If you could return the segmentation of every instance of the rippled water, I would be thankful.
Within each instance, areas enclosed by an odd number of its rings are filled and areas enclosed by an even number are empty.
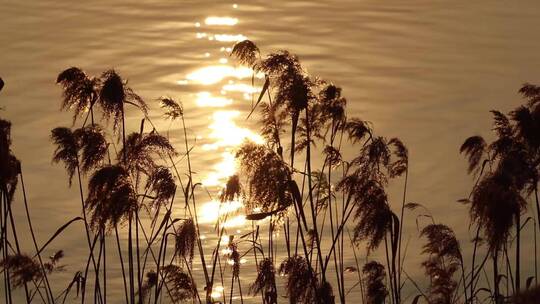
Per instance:
[[[50,164],[53,147],[48,139],[51,128],[72,123],[70,114],[58,112],[61,91],[54,83],[57,73],[70,66],[80,66],[92,75],[113,67],[129,80],[129,84],[150,104],[152,116],[161,130],[166,130],[177,147],[182,148],[181,127],[160,119],[156,98],[166,95],[182,100],[185,106],[190,139],[195,143],[193,166],[198,178],[213,193],[225,176],[234,171],[231,150],[245,138],[259,140],[255,119],[245,120],[251,106],[251,93],[257,93],[250,85],[251,72],[229,61],[228,50],[236,40],[248,38],[256,42],[264,53],[285,48],[298,55],[309,72],[342,86],[348,101],[349,116],[359,116],[373,122],[378,133],[389,137],[398,136],[409,146],[411,164],[409,200],[425,204],[437,219],[451,225],[464,243],[469,239],[466,209],[454,202],[467,194],[473,182],[466,175],[464,162],[457,149],[465,137],[477,133],[489,136],[490,118],[487,111],[494,108],[506,111],[521,102],[515,92],[524,81],[539,83],[540,59],[540,40],[536,39],[540,16],[540,6],[534,1],[507,2],[467,1],[241,1],[234,2],[198,1],[15,1],[5,0],[0,3],[0,74],[7,84],[0,96],[1,115],[13,122],[14,152],[23,162],[32,214],[41,244],[63,223],[79,214],[80,204],[76,187],[69,189],[63,168]],[[55,276],[54,285],[59,291],[85,260],[85,244],[79,231],[72,230],[52,245],[52,249],[65,249],[66,272]],[[405,225],[411,240],[406,269],[414,278],[420,276],[416,225],[412,219]],[[121,281],[117,278],[109,281],[111,302],[120,302],[122,295]],[[128,128],[138,130],[140,115],[134,111],[128,114]],[[245,290],[254,277],[252,269],[241,274]],[[109,260],[112,273],[120,268],[112,249]],[[399,200],[399,184],[391,189],[392,198]],[[16,208],[20,223],[24,223],[23,210]],[[350,299],[358,298],[358,290],[352,290]],[[209,197],[200,196],[200,202],[210,201]],[[526,276],[532,275],[530,267],[525,267]],[[406,294],[415,294],[414,290],[407,287]],[[205,232],[212,234],[209,224]]]

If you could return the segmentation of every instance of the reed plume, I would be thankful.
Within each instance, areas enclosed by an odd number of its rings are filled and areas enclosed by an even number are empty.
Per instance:
[[[181,103],[174,100],[174,99],[166,97],[161,97],[160,100],[161,104],[161,108],[165,110],[164,116],[172,120],[174,120],[180,118],[183,114],[183,107]]]
[[[428,242],[423,246],[423,253],[430,256],[421,264],[425,269],[425,273],[430,279],[429,296],[429,303],[440,304],[449,304],[453,303],[454,296],[457,291],[457,283],[453,278],[454,273],[462,266],[462,257],[459,243],[456,238],[454,232],[447,226],[440,224],[430,224],[422,229],[421,236],[426,237]]]
[[[18,175],[20,171],[20,162],[13,154],[11,148],[11,123],[6,120],[0,119],[0,186],[2,187],[1,191],[4,191],[10,204],[13,199],[18,182]]]
[[[10,278],[11,282],[15,288],[21,287],[21,286],[32,281],[37,281],[41,278],[43,274],[41,270],[40,264],[29,256],[24,254],[15,254],[11,255],[7,255],[7,257],[0,262],[0,266],[6,271],[10,271]]]
[[[72,132],[79,144],[80,168],[82,173],[87,173],[96,169],[105,163],[104,161],[108,154],[108,144],[105,136],[105,132],[101,126],[94,123],[93,125],[80,128]]]
[[[275,277],[275,268],[273,262],[269,258],[265,258],[259,262],[257,276],[254,282],[249,289],[250,293],[255,294],[262,293],[265,304],[277,304],[277,293]]]
[[[144,303],[146,298],[148,297],[152,288],[156,287],[158,280],[158,276],[156,272],[152,270],[146,273],[145,277],[146,277],[144,282],[142,286],[141,287],[139,292],[142,298],[142,302]]]
[[[73,110],[73,122],[75,122],[78,117],[92,108],[98,97],[98,92],[100,83],[99,79],[93,77],[89,77],[83,70],[77,67],[72,67],[63,71],[57,76],[56,83],[62,86],[63,92],[63,98],[61,106],[61,110]]]
[[[174,303],[179,302],[187,301],[193,299],[196,295],[197,289],[195,284],[192,280],[190,276],[182,270],[179,266],[170,264],[162,268],[161,272],[165,278],[165,283],[169,286],[170,290],[169,296]]]
[[[362,271],[364,275],[365,279],[366,287],[366,300],[365,298],[367,304],[381,304],[385,303],[385,300],[388,295],[388,291],[385,284],[384,285],[384,280],[386,275],[385,271],[384,266],[379,263],[375,261],[370,261],[363,266]]]
[[[103,229],[109,230],[115,227],[123,221],[129,218],[130,214],[138,208],[136,194],[130,180],[128,172],[124,167],[117,165],[107,165],[95,171],[89,180],[88,195],[85,201],[85,206],[90,216],[90,224],[95,231],[99,231]]]
[[[224,188],[221,192],[220,196],[220,200],[222,203],[225,202],[229,202],[240,199],[242,195],[242,190],[240,181],[239,176],[235,174],[229,177]]]
[[[189,262],[192,261],[194,255],[194,251],[196,244],[197,236],[197,232],[196,227],[193,220],[189,219],[184,221],[176,231],[175,234],[175,254],[182,257]]]
[[[252,41],[248,40],[244,40],[235,44],[232,49],[231,56],[235,56],[239,61],[241,63],[253,67],[257,61],[260,54],[259,48]]]
[[[290,170],[276,153],[263,146],[258,145],[251,142],[246,142],[237,150],[236,157],[240,162],[241,172],[247,177],[247,186],[244,188],[247,189],[247,199],[245,204],[248,209],[261,208],[261,211],[266,212],[284,208],[292,204],[292,199],[289,187],[289,182],[291,178]]]
[[[57,264],[63,256],[63,251],[59,250],[54,255],[49,258],[49,262],[44,263],[44,267],[42,268],[39,262],[34,258],[33,258],[28,255],[19,253],[8,255],[0,262],[0,267],[10,272],[10,278],[11,282],[16,289],[23,286],[27,283],[34,281],[36,283],[44,277],[44,271],[47,274],[58,271],[62,271],[64,267]]]
[[[145,187],[146,191],[153,194],[152,207],[156,208],[163,205],[174,197],[176,190],[175,178],[173,176],[171,172],[168,168],[162,166],[158,166],[154,168],[147,180]]]
[[[78,158],[78,153],[80,146],[73,132],[69,128],[63,127],[58,127],[52,130],[51,138],[56,146],[52,159],[53,163],[63,162],[63,163],[68,174],[68,179],[70,187],[71,186],[73,177],[77,168],[79,163]]]
[[[316,275],[307,260],[303,257],[298,255],[294,255],[282,262],[279,268],[279,273],[283,276],[287,276],[286,281],[286,291],[288,298],[289,296],[290,303],[318,303],[316,286],[317,288],[317,280]]]
[[[113,129],[116,130],[122,121],[124,113],[124,104],[130,104],[140,109],[146,115],[148,107],[142,98],[135,93],[134,93],[132,89],[126,85],[126,83],[116,71],[112,70],[108,70],[103,73],[100,78],[101,86],[99,92],[99,98],[97,101],[103,111],[104,118],[108,119],[112,117],[113,121]]]
[[[176,151],[167,138],[153,131],[149,133],[131,133],[126,139],[125,144],[118,153],[118,157],[121,161],[120,163],[130,172],[135,176],[138,171],[150,176],[158,167],[155,160],[156,156],[164,160],[169,155],[176,156]]]

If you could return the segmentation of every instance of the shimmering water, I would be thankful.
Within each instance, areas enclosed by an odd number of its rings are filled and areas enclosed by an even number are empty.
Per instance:
[[[62,223],[80,214],[77,188],[69,189],[63,167],[50,164],[53,147],[48,138],[52,127],[71,124],[71,114],[58,112],[61,91],[54,83],[56,75],[67,67],[78,66],[95,75],[108,68],[117,69],[151,106],[151,115],[161,130],[167,130],[176,147],[183,148],[180,127],[161,120],[157,98],[166,95],[182,100],[185,106],[190,140],[195,144],[193,166],[199,180],[214,194],[224,177],[233,172],[232,151],[244,138],[258,140],[256,120],[244,120],[251,106],[251,93],[258,91],[250,86],[251,72],[231,61],[227,52],[235,41],[248,38],[256,42],[264,53],[285,48],[298,55],[309,72],[342,86],[348,101],[349,116],[358,116],[373,122],[378,133],[389,137],[398,136],[409,146],[411,163],[409,201],[422,203],[430,209],[436,219],[452,226],[463,243],[470,239],[466,209],[454,201],[467,195],[473,181],[465,174],[465,162],[458,153],[459,146],[467,136],[478,133],[489,136],[490,123],[488,110],[495,108],[506,111],[521,102],[516,92],[523,82],[539,83],[540,59],[540,40],[536,39],[540,16],[540,6],[535,1],[505,2],[477,1],[236,1],[87,1],[18,1],[2,0],[0,12],[0,74],[7,84],[0,96],[1,116],[13,122],[14,152],[23,163],[33,219],[42,244]],[[66,272],[55,276],[53,287],[58,291],[64,288],[72,275],[85,261],[86,246],[78,226],[63,236],[50,249],[65,249]],[[405,226],[412,239],[405,269],[413,276],[420,278],[416,221],[412,219]],[[121,279],[109,280],[111,302],[122,302]],[[138,131],[140,115],[134,111],[128,113],[128,127]],[[253,270],[246,270],[241,276],[245,290],[254,277]],[[109,261],[112,273],[119,270],[116,254],[111,250]],[[392,197],[399,203],[400,182],[391,189]],[[17,206],[16,211],[24,224],[23,210]],[[531,267],[523,267],[527,277],[532,274]],[[358,290],[352,290],[350,299],[358,298]],[[212,199],[201,194],[201,204]],[[239,217],[237,224],[241,233],[242,221]],[[407,295],[416,293],[407,287]],[[200,206],[209,213],[214,209]],[[206,232],[212,234],[209,223]]]

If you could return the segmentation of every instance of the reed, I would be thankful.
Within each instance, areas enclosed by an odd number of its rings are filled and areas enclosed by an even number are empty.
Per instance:
[[[495,139],[489,142],[479,135],[468,137],[459,150],[468,160],[468,173],[474,176],[474,184],[468,197],[459,201],[468,205],[473,239],[470,270],[466,266],[460,242],[450,227],[435,221],[432,215],[415,212],[428,208],[409,201],[409,151],[401,139],[379,135],[370,121],[348,116],[343,90],[334,84],[309,74],[297,56],[285,50],[264,54],[254,42],[246,40],[236,44],[230,53],[238,62],[253,69],[252,85],[256,82],[255,74],[263,74],[260,95],[252,99],[252,108],[248,116],[258,120],[265,143],[245,142],[234,151],[240,170],[229,178],[218,193],[212,193],[201,184],[192,163],[197,142],[188,137],[189,126],[182,103],[169,97],[158,98],[165,118],[178,125],[183,142],[179,150],[156,128],[146,103],[115,70],[107,70],[97,77],[88,76],[81,68],[72,67],[60,73],[56,79],[62,90],[61,109],[73,111],[72,126],[52,129],[51,138],[55,146],[52,162],[64,164],[69,184],[77,177],[82,215],[65,224],[43,245],[38,244],[31,217],[20,163],[11,152],[10,123],[0,119],[1,262],[6,303],[13,303],[15,289],[24,289],[26,302],[58,303],[67,301],[74,285],[83,304],[88,296],[96,303],[110,302],[111,258],[106,245],[113,231],[120,261],[125,303],[197,302],[202,303],[243,303],[250,294],[266,304],[276,304],[286,297],[290,303],[347,303],[356,292],[364,303],[466,303],[481,303],[483,293],[494,304],[507,302],[537,281],[536,258],[536,234],[540,212],[537,183],[540,166],[540,87],[525,84],[519,92],[527,102],[506,114],[492,110]],[[63,290],[55,295],[49,276],[63,268],[59,263],[65,252],[59,251],[48,260],[41,253],[77,221],[83,223],[88,252],[86,268],[77,272]],[[426,241],[423,247],[426,289],[409,276],[405,268],[420,266],[407,263],[407,244],[403,239],[414,216],[419,227],[419,217],[427,217],[432,222],[418,230],[418,238]],[[21,253],[13,208],[14,196],[19,178],[35,254]],[[218,217],[207,235],[201,221],[200,200],[203,195],[219,203]],[[523,268],[522,249],[532,228],[535,245],[535,273]],[[243,257],[254,257],[255,280],[245,289]],[[237,214],[245,214],[247,234],[238,235],[226,223]],[[138,130],[130,130],[126,117],[139,117],[141,122]],[[403,188],[397,199],[386,193],[392,184]],[[241,213],[226,211],[236,202],[242,203]],[[407,287],[419,293],[412,298],[404,293]],[[354,267],[345,256],[350,252],[354,255]],[[533,218],[530,214],[529,203],[537,208]],[[216,240],[216,244],[207,245],[206,237]],[[375,261],[374,255],[382,257],[383,264]],[[199,266],[203,281],[197,283]],[[127,242],[122,244],[121,235],[127,235]]]

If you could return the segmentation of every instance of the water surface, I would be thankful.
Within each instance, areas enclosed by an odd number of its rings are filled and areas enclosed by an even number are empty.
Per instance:
[[[190,139],[196,146],[193,159],[194,170],[213,195],[226,176],[233,172],[232,151],[245,137],[258,141],[256,120],[244,120],[251,107],[251,93],[258,91],[250,86],[250,72],[230,61],[228,52],[235,41],[247,38],[256,42],[264,54],[284,48],[296,53],[310,73],[341,86],[348,101],[349,116],[356,116],[373,122],[377,133],[390,137],[399,136],[410,149],[410,188],[408,200],[421,203],[430,209],[434,217],[455,229],[467,252],[469,239],[467,210],[454,201],[467,195],[472,183],[458,149],[465,137],[475,134],[490,136],[490,109],[509,110],[521,102],[516,92],[523,82],[539,83],[540,59],[540,40],[536,39],[540,16],[540,7],[535,1],[505,2],[477,1],[283,1],[132,1],[3,1],[0,13],[0,74],[7,85],[0,95],[1,115],[13,122],[14,151],[23,164],[31,209],[39,240],[43,243],[61,224],[81,213],[77,188],[69,188],[63,167],[51,165],[52,145],[49,140],[50,130],[59,125],[71,126],[71,114],[58,112],[61,92],[54,82],[57,74],[67,67],[78,66],[95,75],[114,67],[151,106],[151,115],[161,130],[168,130],[174,144],[182,150],[181,126],[161,120],[157,98],[166,94],[184,102]],[[58,240],[52,249],[65,249],[66,272],[58,275],[53,284],[59,291],[85,260],[85,245],[78,227]],[[405,270],[421,281],[419,246],[415,221],[411,219],[405,226],[412,239]],[[111,299],[121,303],[121,281],[117,278],[109,282]],[[132,110],[128,115],[128,128],[137,131],[140,115]],[[399,205],[401,186],[399,181],[391,188],[392,200]],[[245,288],[254,278],[252,271],[245,270],[241,277]],[[24,223],[23,210],[16,207],[20,223]],[[531,267],[524,267],[526,277],[532,274]],[[358,297],[358,290],[352,290],[351,299]],[[212,199],[201,196],[201,204]],[[111,265],[117,257],[111,252]],[[407,295],[416,293],[408,288]]]

